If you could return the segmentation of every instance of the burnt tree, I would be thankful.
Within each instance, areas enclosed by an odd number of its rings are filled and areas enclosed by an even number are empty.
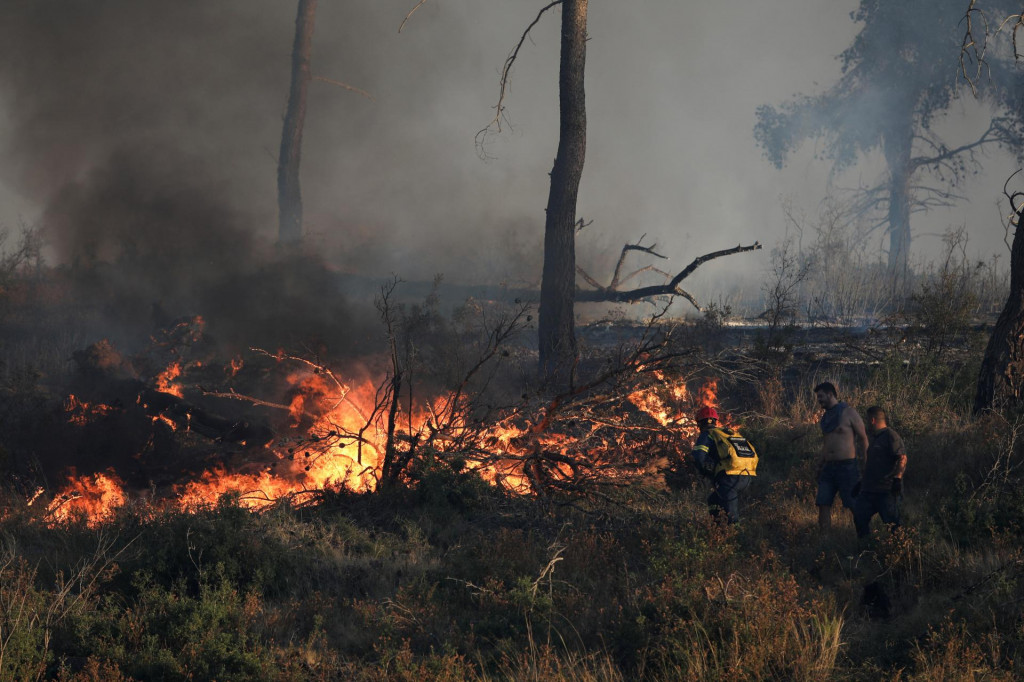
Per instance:
[[[558,151],[551,174],[550,191],[546,210],[544,256],[538,326],[540,371],[543,377],[557,380],[566,378],[575,360],[577,349],[574,330],[576,205],[579,185],[584,164],[586,141],[586,118],[584,81],[588,0],[562,0],[562,9],[559,86],[560,122]]]
[[[1017,192],[1011,198],[1015,213],[1012,223],[1015,230],[1012,242],[1010,271],[1011,275],[1009,296],[993,330],[982,361],[974,407],[975,414],[990,409],[1001,409],[1019,403],[1024,396],[1024,238],[1021,234],[1024,217],[1024,193]]]
[[[300,167],[302,140],[309,84],[312,79],[311,64],[311,55],[317,0],[299,0],[298,5],[295,36],[292,55],[291,82],[287,108],[284,120],[278,167],[279,242],[283,244],[293,244],[301,241],[303,233],[303,213],[300,182]]]
[[[684,296],[698,307],[694,298],[677,285],[702,263],[711,258],[761,247],[739,247],[701,257],[665,284],[624,291],[618,289],[618,276],[608,288],[597,284],[575,265],[575,233],[586,224],[576,218],[578,191],[584,165],[586,145],[585,70],[588,0],[554,0],[541,8],[505,61],[500,80],[499,95],[493,120],[476,135],[482,157],[484,143],[493,127],[500,131],[504,116],[504,105],[512,67],[531,30],[549,9],[560,5],[562,10],[559,79],[559,141],[557,154],[552,171],[546,212],[544,254],[538,323],[540,376],[556,385],[572,382],[577,353],[574,307],[576,302],[635,301],[656,296]],[[576,285],[577,272],[597,291],[578,291]],[[622,255],[631,250],[652,251],[638,245],[627,245]]]

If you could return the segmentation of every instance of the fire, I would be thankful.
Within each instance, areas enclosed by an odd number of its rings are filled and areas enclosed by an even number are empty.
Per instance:
[[[78,399],[74,394],[70,394],[65,401],[64,408],[68,415],[68,419],[70,423],[81,426],[87,423],[98,416],[103,416],[109,414],[116,409],[112,407],[104,404],[95,405]]]
[[[158,503],[186,510],[216,503],[221,496],[231,493],[245,508],[260,509],[280,500],[335,486],[358,491],[373,491],[381,478],[386,457],[424,449],[442,455],[449,450],[460,459],[467,451],[466,464],[486,480],[516,494],[536,494],[539,485],[570,484],[582,475],[612,478],[641,474],[645,467],[645,448],[650,445],[673,448],[692,434],[694,405],[716,405],[717,381],[711,378],[692,393],[682,378],[670,378],[658,373],[648,375],[624,398],[653,421],[636,420],[636,413],[609,405],[604,416],[573,418],[553,427],[546,417],[534,424],[528,414],[514,413],[488,426],[470,422],[467,399],[460,394],[392,400],[389,381],[356,372],[344,378],[317,364],[300,360],[300,368],[285,375],[284,402],[254,399],[254,403],[281,410],[281,423],[273,430],[273,438],[242,467],[219,464],[172,488],[173,496]],[[130,498],[117,476],[110,472],[72,478],[48,506],[47,518],[55,524],[85,516],[91,524],[102,523]],[[199,364],[175,362],[155,379],[156,389],[183,398],[183,373]],[[91,406],[70,395],[65,405],[71,422],[78,424],[115,409],[105,405]],[[184,434],[190,430],[191,412],[179,413],[150,415]],[[233,378],[244,366],[241,358],[234,358],[224,372]],[[227,458],[245,444],[240,439],[225,448]],[[281,353],[264,355],[276,361],[297,360]],[[236,398],[233,389],[221,397]],[[597,402],[586,410],[593,410],[603,403]]]
[[[304,417],[311,413],[322,412],[326,403],[334,398],[336,402],[342,400],[348,391],[347,387],[339,383],[332,383],[324,373],[294,373],[288,377],[288,381],[293,387],[291,400],[289,404],[289,413],[296,427]]]
[[[180,362],[175,362],[169,366],[155,378],[156,390],[174,395],[180,398],[184,396],[183,388],[173,382],[182,374],[182,367]]]
[[[698,399],[700,406],[705,407],[715,407],[718,402],[717,398],[718,386],[718,379],[713,377],[706,380],[699,390]]]
[[[47,506],[47,517],[53,522],[65,522],[80,516],[86,518],[90,525],[96,525],[109,518],[115,510],[125,504],[126,500],[121,481],[112,471],[107,474],[99,473],[89,476],[69,478],[67,487]]]

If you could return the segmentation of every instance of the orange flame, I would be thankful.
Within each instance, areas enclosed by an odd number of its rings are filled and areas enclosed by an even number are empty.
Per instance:
[[[699,390],[698,397],[698,401],[701,407],[716,407],[718,403],[717,395],[718,389],[718,379],[713,377],[706,380]]]
[[[365,379],[343,382],[331,372],[312,366],[286,376],[289,386],[285,403],[289,428],[299,431],[279,436],[266,452],[259,470],[238,472],[219,467],[201,473],[196,480],[174,487],[175,498],[165,503],[185,509],[214,504],[224,494],[236,495],[241,505],[258,510],[284,498],[340,485],[359,492],[375,490],[387,445],[389,409],[381,409],[380,382]],[[485,463],[470,463],[485,480],[517,494],[532,494],[538,473],[529,468],[531,453],[538,447],[546,452],[565,453],[583,439],[594,437],[601,425],[597,422],[576,424],[574,433],[534,433],[530,423],[513,424],[511,419],[491,426],[483,435],[483,445],[489,456]],[[669,380],[658,374],[659,381],[630,393],[628,400],[662,426],[686,436],[694,426],[690,413],[694,399],[702,405],[716,404],[717,380],[707,380],[693,396],[682,380]],[[66,489],[51,502],[48,515],[55,523],[85,515],[91,525],[107,519],[128,497],[113,473],[71,478]],[[465,400],[443,395],[410,408],[407,403],[397,406],[398,438],[408,437],[410,443],[446,424],[450,430],[470,428],[461,418]],[[181,395],[181,386],[176,382],[183,369],[177,362],[160,375],[159,389]],[[571,465],[554,460],[544,475],[571,477]],[[72,396],[68,399],[69,413],[84,415],[86,408]],[[598,447],[621,448],[624,444],[606,438],[602,446],[598,436]],[[166,416],[155,416],[173,427],[177,424]],[[232,373],[241,367],[241,359],[231,364]]]
[[[182,374],[181,362],[174,362],[158,375],[155,380],[156,388],[158,391],[174,395],[180,398],[184,396],[182,387],[173,382]]]
[[[99,473],[89,476],[69,478],[68,485],[47,507],[47,517],[54,523],[65,522],[80,517],[86,518],[90,526],[94,526],[111,517],[115,510],[125,504],[126,499],[120,479],[112,471],[107,474]]]
[[[70,423],[80,426],[86,424],[94,418],[107,415],[113,412],[116,408],[103,404],[95,405],[78,399],[74,394],[70,394],[65,401],[64,408],[68,415],[68,419]]]

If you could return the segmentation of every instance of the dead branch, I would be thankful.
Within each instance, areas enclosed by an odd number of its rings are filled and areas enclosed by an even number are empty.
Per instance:
[[[278,360],[288,360],[305,365],[313,369],[314,374],[322,374],[331,380],[338,388],[339,396],[336,402],[327,411],[332,411],[345,402],[363,419],[367,418],[362,412],[361,407],[349,398],[350,387],[342,382],[329,368],[320,363],[298,356],[286,354],[282,352],[272,353],[260,348],[250,347],[250,351]]]
[[[613,290],[617,289],[620,283],[620,272],[626,256],[629,251],[637,251],[644,252],[659,258],[667,260],[667,257],[658,253],[653,249],[657,248],[657,244],[653,244],[649,247],[642,246],[642,242],[645,235],[642,235],[636,244],[626,244],[623,248],[615,268],[611,282],[608,288]]]
[[[519,52],[529,35],[532,29],[540,20],[544,13],[557,5],[561,4],[562,0],[555,0],[542,8],[534,19],[524,31],[515,47],[508,56],[503,66],[499,83],[499,94],[497,103],[495,107],[495,116],[487,125],[476,134],[475,138],[478,150],[482,152],[484,139],[493,127],[501,133],[501,124],[504,119],[504,103],[507,93],[512,68],[518,56]]]
[[[595,290],[577,290],[575,301],[580,302],[632,302],[658,296],[681,296],[689,301],[699,312],[702,308],[691,294],[679,288],[679,284],[694,272],[698,267],[711,260],[748,251],[759,250],[763,247],[758,241],[748,246],[739,245],[735,247],[706,254],[697,258],[665,284],[648,286],[620,292],[612,286],[599,288]],[[663,257],[653,251],[653,247],[642,247],[637,244],[624,246],[620,263],[627,250],[640,250],[659,257]],[[593,285],[595,281],[588,275],[583,278]],[[640,271],[629,275],[630,279]],[[613,276],[613,285],[618,285]]]
[[[227,392],[209,391],[200,386],[198,388],[202,396],[234,400],[247,402],[253,405],[289,411],[292,406],[285,404],[272,402],[264,400],[251,396],[237,393],[232,389]]]
[[[985,55],[987,48],[987,39],[990,33],[987,16],[975,6],[978,0],[970,0],[970,3],[960,23],[966,24],[959,57],[959,66],[958,77],[963,77],[975,97],[978,93],[977,84],[981,77],[983,69],[987,66]],[[980,45],[974,34],[974,21],[975,15],[982,20],[984,26],[983,37]],[[974,61],[973,73],[968,73],[968,61]]]
[[[313,79],[316,80],[340,87],[349,91],[354,92],[374,102],[377,100],[368,92],[342,82],[322,76],[314,76]]]
[[[405,16],[398,29],[398,33],[401,33],[404,27],[409,20],[412,15],[423,5],[428,1],[426,0],[420,0]]]

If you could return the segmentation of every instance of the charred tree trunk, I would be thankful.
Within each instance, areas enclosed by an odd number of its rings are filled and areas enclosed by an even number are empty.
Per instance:
[[[1002,409],[1021,402],[1024,392],[1024,239],[1021,222],[1024,218],[1024,207],[1017,212],[1017,226],[1012,244],[1010,270],[1011,274],[1010,291],[1007,302],[994,328],[985,352],[979,376],[974,408],[975,414],[990,409]]]
[[[559,80],[560,110],[559,146],[551,175],[550,189],[546,212],[544,257],[539,314],[539,350],[540,372],[543,377],[557,381],[567,379],[576,356],[577,349],[574,331],[574,306],[576,273],[574,244],[578,188],[584,164],[586,141],[586,118],[584,81],[588,0],[564,0],[561,4],[562,16]]]
[[[910,226],[910,181],[912,173],[911,155],[912,130],[909,126],[905,129],[895,130],[886,134],[883,143],[884,153],[890,174],[889,189],[888,221],[890,244],[888,259],[888,268],[895,292],[902,292],[908,284],[909,262],[909,252],[911,239]]]
[[[292,57],[291,82],[288,103],[284,121],[278,167],[279,242],[283,244],[293,244],[301,241],[303,232],[302,202],[300,184],[300,167],[302,140],[308,89],[311,78],[311,53],[317,0],[299,0],[296,22],[296,29]]]

